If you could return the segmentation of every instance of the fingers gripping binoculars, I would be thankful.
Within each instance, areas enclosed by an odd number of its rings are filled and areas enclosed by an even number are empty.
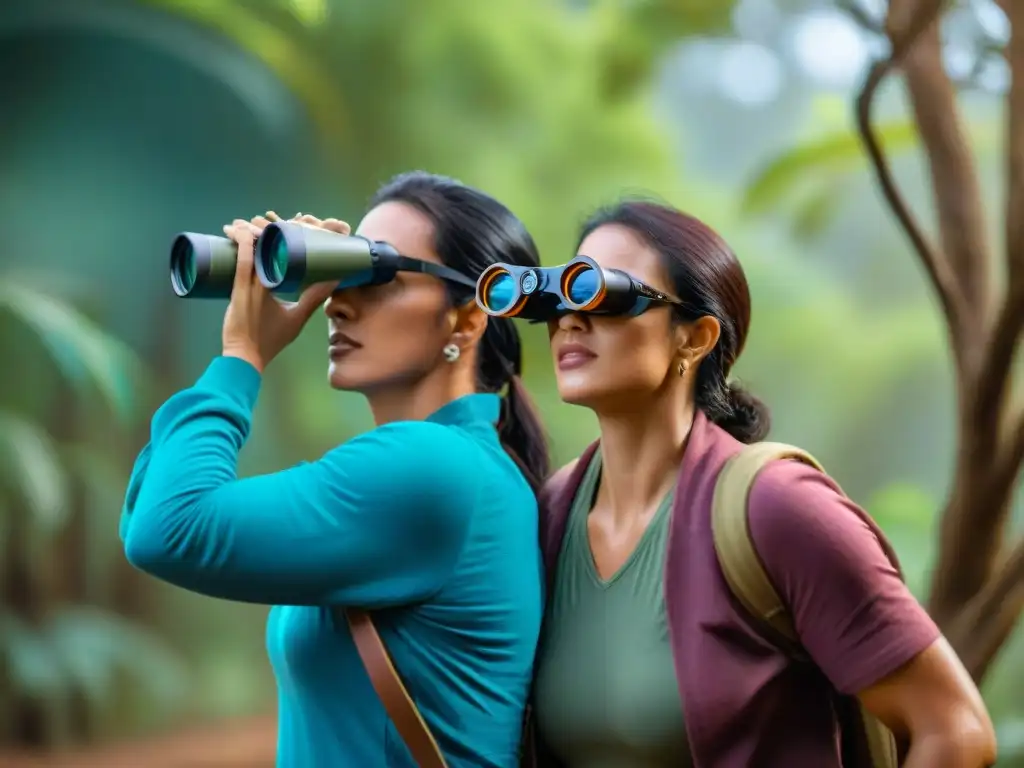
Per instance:
[[[389,244],[354,235],[346,235],[288,222],[276,222],[268,225],[255,243],[254,268],[259,281],[273,293],[294,294],[317,282],[338,282],[338,289],[387,283],[400,271],[421,272],[474,289],[476,281],[448,267],[402,255]],[[172,288],[179,297],[230,299],[237,263],[237,244],[228,238],[197,233],[185,232],[176,236],[171,248],[170,267]]]

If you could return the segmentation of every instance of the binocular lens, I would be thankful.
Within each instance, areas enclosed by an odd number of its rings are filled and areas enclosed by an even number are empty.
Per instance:
[[[183,232],[175,237],[171,250],[170,267],[172,287],[178,296],[193,298],[229,298],[234,279],[237,251],[235,243],[227,238],[188,232]]]
[[[515,280],[508,272],[499,272],[490,279],[485,287],[483,299],[486,305],[493,310],[497,311],[507,308],[512,302],[515,291]]]
[[[176,293],[180,296],[188,295],[195,287],[198,271],[195,249],[187,237],[181,236],[176,239],[172,248],[171,265],[171,273],[172,283]]]
[[[260,261],[260,271],[269,278],[270,283],[277,285],[284,282],[288,272],[289,262],[289,251],[288,244],[280,229],[271,227],[265,234],[266,240],[257,250],[257,257]]]
[[[586,264],[577,264],[564,272],[562,289],[565,296],[576,305],[584,305],[594,300],[597,296],[601,288],[599,276],[596,270]]]

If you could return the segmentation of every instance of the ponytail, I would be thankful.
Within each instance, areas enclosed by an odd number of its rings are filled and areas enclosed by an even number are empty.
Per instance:
[[[477,375],[478,390],[495,393],[505,387],[498,427],[499,437],[504,448],[523,473],[534,492],[538,493],[550,474],[550,458],[547,437],[537,410],[520,377],[522,366],[522,346],[518,330],[513,321],[507,318],[490,317],[480,344]]]
[[[750,444],[764,440],[770,431],[771,417],[769,407],[737,383],[728,381],[722,364],[720,351],[717,347],[701,364],[697,376],[695,396],[697,405],[709,420],[744,444]]]
[[[537,410],[518,375],[513,375],[507,385],[507,392],[502,401],[502,413],[498,427],[499,437],[506,451],[517,464],[535,493],[539,492],[550,473],[550,458],[546,435]]]

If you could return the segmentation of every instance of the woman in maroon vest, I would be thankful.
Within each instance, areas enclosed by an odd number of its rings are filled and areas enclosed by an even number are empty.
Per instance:
[[[706,225],[674,209],[646,202],[627,202],[597,214],[584,228],[578,252],[605,269],[620,270],[632,278],[618,287],[593,283],[595,270],[582,267],[553,272],[563,303],[547,316],[561,399],[594,410],[600,426],[600,443],[557,474],[547,487],[548,512],[544,542],[551,586],[546,627],[537,662],[536,695],[537,728],[551,765],[585,768],[654,768],[693,765],[699,768],[830,768],[861,761],[845,760],[840,731],[841,694],[855,697],[898,736],[907,768],[982,767],[996,760],[992,725],[978,691],[933,622],[903,584],[876,526],[824,474],[800,462],[775,461],[758,476],[749,499],[750,534],[767,573],[788,608],[810,663],[794,661],[756,631],[729,591],[716,560],[710,525],[711,495],[720,468],[746,444],[764,439],[769,427],[768,409],[728,378],[749,331],[750,299],[745,275],[730,248]],[[544,313],[542,290],[522,315]],[[518,299],[535,287],[523,277]]]

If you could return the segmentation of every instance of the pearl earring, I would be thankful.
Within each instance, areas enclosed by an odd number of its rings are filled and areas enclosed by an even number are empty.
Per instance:
[[[460,348],[455,343],[450,343],[445,345],[442,351],[447,362],[453,363],[459,359],[461,352]]]

